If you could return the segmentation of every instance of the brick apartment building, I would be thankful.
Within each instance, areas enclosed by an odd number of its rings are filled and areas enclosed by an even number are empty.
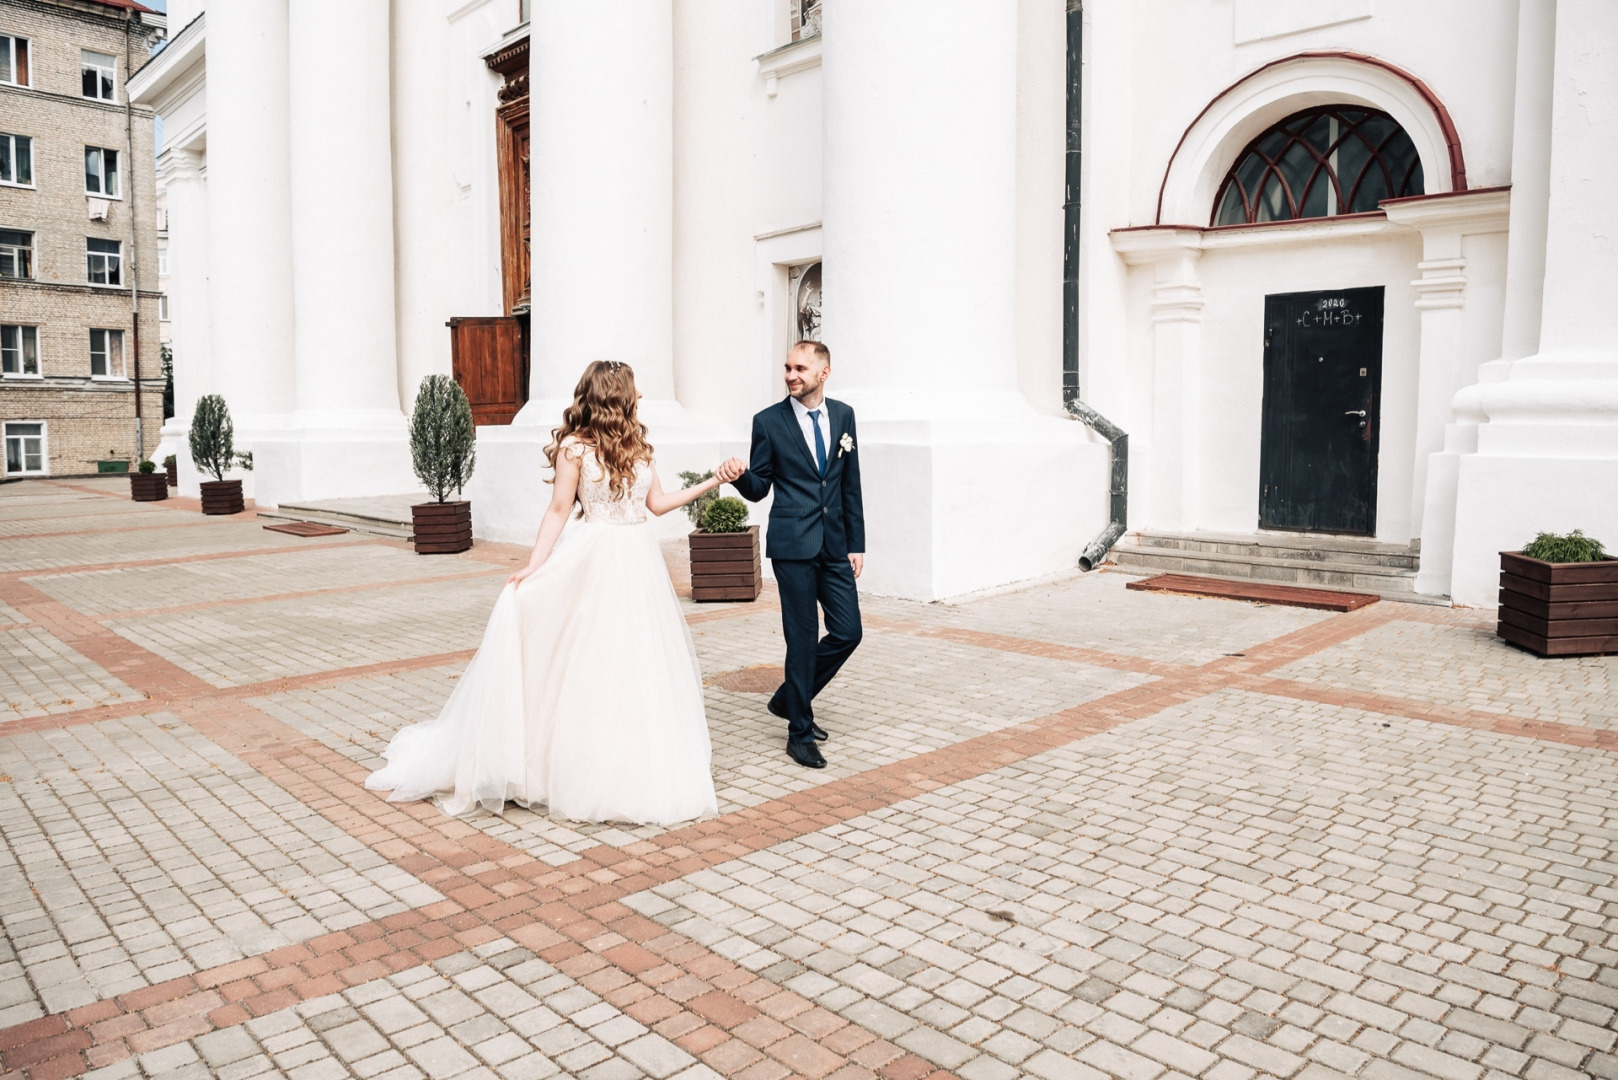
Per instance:
[[[0,424],[3,428],[5,477],[93,474],[101,461],[136,462],[153,450],[163,418],[152,112],[127,101],[126,76],[144,63],[163,31],[164,17],[130,0],[0,0]]]

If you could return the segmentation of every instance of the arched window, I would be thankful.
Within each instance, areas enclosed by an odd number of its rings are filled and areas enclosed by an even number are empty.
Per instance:
[[[1330,106],[1298,112],[1276,124],[1248,145],[1224,180],[1215,203],[1213,225],[1236,225],[1373,211],[1383,199],[1424,194],[1422,166],[1410,136],[1387,113],[1354,107]]]

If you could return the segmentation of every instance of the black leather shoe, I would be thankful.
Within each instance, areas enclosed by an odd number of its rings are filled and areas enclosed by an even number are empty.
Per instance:
[[[816,741],[824,742],[828,740],[829,735],[815,723],[811,722],[811,734]],[[768,711],[779,718],[789,719],[785,711],[778,706],[773,697],[767,704]]]
[[[800,743],[788,742],[787,747],[788,756],[797,763],[805,767],[815,769],[825,768],[827,763],[817,747],[812,743]]]

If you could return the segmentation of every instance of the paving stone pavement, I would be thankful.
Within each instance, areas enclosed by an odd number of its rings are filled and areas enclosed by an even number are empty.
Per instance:
[[[946,606],[865,598],[866,640],[819,704],[832,767],[810,774],[784,758],[778,724],[735,672],[780,662],[779,614],[772,605],[685,605],[705,675],[720,815],[673,829],[570,823],[525,810],[454,821],[427,804],[388,804],[362,787],[394,730],[435,714],[459,677],[514,550],[483,544],[465,556],[420,558],[396,542],[349,536],[300,541],[264,531],[251,514],[212,520],[179,506],[129,503],[124,480],[0,484],[0,1077],[735,1077],[1197,1080],[1618,1077],[1618,658],[1538,661],[1491,636],[1487,614],[1380,604],[1346,615],[1124,591],[1124,574],[1094,573]]]

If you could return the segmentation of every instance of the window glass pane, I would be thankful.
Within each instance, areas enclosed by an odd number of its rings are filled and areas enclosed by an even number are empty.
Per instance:
[[[15,174],[15,165],[13,153],[14,141],[11,136],[0,136],[0,181],[11,183],[17,182]]]
[[[115,96],[112,73],[104,70],[100,72],[100,97],[106,100],[113,100]]]
[[[14,42],[15,55],[14,62],[15,82],[19,85],[30,85],[29,60],[29,43],[26,39],[16,38]]]
[[[85,164],[85,191],[99,193],[101,189],[100,174],[100,156],[99,151],[93,148],[86,148],[84,156]]]
[[[11,438],[8,427],[8,434],[5,441],[6,447],[6,468],[8,473],[15,473],[23,471],[22,454],[22,438]]]
[[[124,373],[123,344],[123,331],[107,331],[107,374],[114,377],[122,377]]]
[[[21,362],[20,337],[21,328],[13,326],[2,326],[0,330],[0,372],[7,374],[19,374]]]
[[[1254,220],[1261,222],[1287,219],[1290,215],[1279,177],[1272,171],[1266,176],[1263,188],[1256,202],[1257,212]]]
[[[103,174],[103,192],[111,197],[119,194],[118,171],[118,156],[116,151],[110,150],[102,150]]]
[[[90,251],[114,254],[120,253],[120,241],[97,238],[88,238],[88,247]]]
[[[81,89],[82,96],[93,98],[97,96],[98,78],[96,71],[90,67],[82,68]]]
[[[107,372],[106,331],[91,329],[90,334],[90,367],[92,376],[104,376]]]
[[[31,233],[8,230],[0,230],[0,245],[31,246]]]
[[[22,358],[22,373],[30,375],[39,375],[38,338],[38,327],[22,327],[21,332]]]
[[[0,36],[0,81],[9,83],[17,81],[13,76],[12,52],[14,39],[8,37]]]
[[[1246,222],[1246,213],[1237,184],[1233,181],[1228,184],[1215,216],[1215,225],[1223,225],[1242,224]]]
[[[15,148],[17,177],[16,182],[20,184],[32,184],[31,138],[18,136],[15,140]]]

